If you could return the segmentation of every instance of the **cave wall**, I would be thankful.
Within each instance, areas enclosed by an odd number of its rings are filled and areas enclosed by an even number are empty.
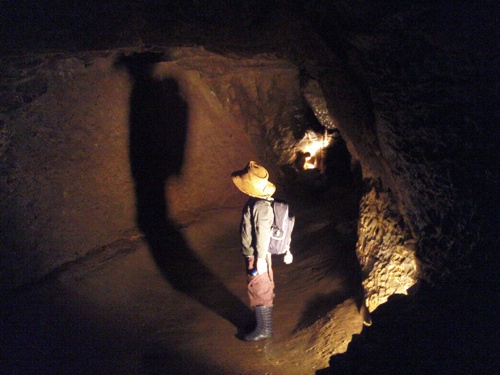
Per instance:
[[[472,259],[487,259],[495,215],[487,201],[494,202],[494,150],[495,104],[499,100],[490,81],[495,76],[494,7],[492,3],[485,7],[467,2],[451,9],[439,4],[408,7],[390,2],[383,6],[367,2],[352,3],[340,1],[320,8],[304,2],[312,31],[306,45],[299,47],[298,59],[320,82],[331,113],[353,157],[360,162],[368,191],[361,200],[357,251],[365,276],[364,284],[371,311],[393,293],[404,293],[422,278],[431,283],[458,276],[471,267]]]
[[[410,230],[406,221],[409,214],[404,205],[407,200],[408,186],[401,184],[395,178],[401,168],[399,160],[388,160],[384,154],[386,124],[380,123],[374,109],[369,85],[362,78],[365,71],[360,64],[359,52],[353,48],[347,50],[337,44],[329,45],[309,23],[300,25],[296,23],[283,33],[296,36],[299,28],[302,35],[290,56],[306,75],[318,82],[326,102],[331,121],[340,133],[352,158],[352,165],[359,163],[366,191],[360,200],[360,216],[358,224],[358,241],[356,251],[362,268],[367,306],[371,312],[395,293],[406,294],[411,287],[417,284],[422,276],[415,245],[418,241]],[[421,193],[411,185],[411,190],[417,196]]]
[[[130,145],[142,131],[151,144],[142,146],[141,152],[159,152],[157,160],[167,162],[169,151],[155,145],[156,134],[172,145],[185,139],[183,162],[178,174],[170,175],[165,186],[166,211],[171,220],[180,225],[196,220],[201,212],[218,208],[240,207],[245,199],[233,185],[229,177],[232,171],[243,168],[250,159],[267,162],[280,190],[279,174],[273,163],[281,156],[271,142],[276,142],[290,154],[293,135],[289,130],[295,108],[301,103],[297,69],[288,62],[274,58],[229,58],[198,48],[179,48],[160,51],[165,61],[152,65],[149,91],[138,101],[130,96],[137,96],[138,82],[124,65],[119,63],[121,56],[135,56],[135,49],[73,54],[40,54],[29,56],[12,56],[2,60],[1,124],[2,131],[0,220],[1,224],[2,286],[8,289],[36,280],[62,264],[79,258],[129,233],[136,225],[136,207],[135,186],[131,171]],[[169,117],[169,97],[160,83],[173,78],[187,104],[187,117],[181,128],[168,126],[176,118],[158,119],[158,115]],[[148,117],[137,124],[142,127],[131,136],[131,121],[142,115]],[[279,128],[283,136],[271,134]],[[163,126],[169,129],[154,129]]]
[[[415,246],[416,242],[405,229],[395,200],[389,192],[379,191],[374,187],[362,197],[360,204],[360,218],[358,224],[358,232],[357,253],[359,261],[363,268],[366,305],[372,311],[381,304],[386,302],[391,295],[398,294],[408,294],[408,290],[416,284],[421,276]]]
[[[470,267],[474,259],[483,258],[489,250],[485,245],[491,241],[492,224],[486,217],[493,217],[486,201],[493,202],[492,187],[496,184],[492,178],[493,171],[495,108],[498,96],[491,84],[495,69],[494,57],[495,43],[493,35],[495,7],[491,4],[483,6],[476,3],[465,2],[451,9],[439,4],[412,8],[394,7],[373,20],[370,6],[357,8],[356,25],[365,25],[349,32],[348,37],[364,81],[369,86],[382,158],[392,178],[383,184],[394,194],[407,231],[417,240],[415,247],[422,276],[432,283],[453,277],[458,278]],[[353,17],[352,8],[342,15]]]
[[[2,286],[9,288],[35,279],[64,262],[76,259],[95,247],[106,243],[134,225],[133,185],[130,176],[127,151],[127,124],[130,83],[126,73],[114,70],[112,57],[106,54],[102,56],[62,56],[47,54],[2,60],[2,71],[9,73],[2,77],[2,131],[8,140],[2,150],[2,164],[0,209],[2,240]]]

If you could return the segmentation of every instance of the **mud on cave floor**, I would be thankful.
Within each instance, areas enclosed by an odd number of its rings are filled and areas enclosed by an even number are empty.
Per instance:
[[[201,215],[199,220],[184,228],[182,234],[196,256],[179,262],[180,277],[188,281],[176,290],[158,268],[143,237],[136,232],[109,245],[97,253],[65,267],[37,285],[3,299],[2,372],[77,374],[81,373],[154,374],[313,374],[316,370],[327,367],[331,354],[345,352],[353,334],[361,332],[362,322],[353,299],[354,292],[352,263],[356,232],[356,221],[344,214],[340,195],[326,203],[338,209],[325,211],[324,206],[303,204],[296,213],[297,222],[294,234],[294,263],[286,266],[279,257],[273,257],[276,288],[273,338],[253,343],[247,343],[237,338],[237,325],[245,325],[253,314],[248,310],[243,260],[239,250],[238,228],[241,209],[222,209]],[[193,270],[203,269],[202,276]]]

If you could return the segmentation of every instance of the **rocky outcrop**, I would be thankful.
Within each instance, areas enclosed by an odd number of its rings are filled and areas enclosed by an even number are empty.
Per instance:
[[[373,187],[370,192],[363,196],[360,206],[360,219],[358,225],[358,236],[357,253],[365,275],[364,281],[365,295],[367,306],[371,312],[379,305],[387,301],[389,297],[395,294],[407,294],[409,289],[414,286],[421,276],[419,270],[419,264],[415,249],[415,241],[408,232],[404,230],[405,226],[395,204],[395,200],[387,192],[378,192]]]

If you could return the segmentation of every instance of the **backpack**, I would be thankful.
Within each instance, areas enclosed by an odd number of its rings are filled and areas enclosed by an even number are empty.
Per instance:
[[[291,237],[295,221],[295,217],[290,215],[289,206],[286,202],[274,200],[272,203],[274,214],[274,219],[273,224],[271,227],[271,239],[269,249],[270,254],[275,255],[281,255],[287,253],[290,249]]]

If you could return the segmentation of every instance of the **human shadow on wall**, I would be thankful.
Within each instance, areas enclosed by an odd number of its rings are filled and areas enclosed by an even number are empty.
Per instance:
[[[129,56],[122,55],[116,62],[115,66],[126,68],[132,79],[132,89],[130,98],[129,133],[129,154],[131,170],[135,186],[137,217],[137,224],[144,234],[156,263],[166,280],[176,289],[184,293],[232,323],[241,331],[251,316],[251,311],[240,299],[233,295],[215,275],[208,269],[187,244],[177,225],[167,217],[168,208],[165,196],[165,186],[169,177],[179,175],[183,166],[188,124],[188,105],[182,97],[177,81],[171,78],[159,80],[152,77],[154,64],[163,60],[163,55],[155,53],[137,53]]]

